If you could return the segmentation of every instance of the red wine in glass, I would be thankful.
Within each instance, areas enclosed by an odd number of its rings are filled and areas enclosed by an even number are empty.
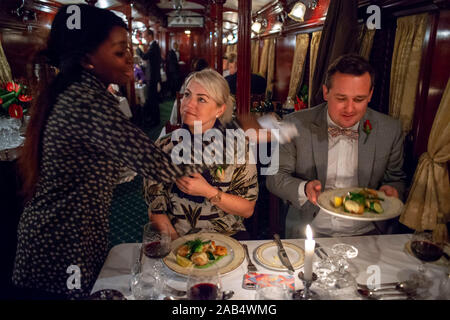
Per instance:
[[[191,287],[189,291],[188,292],[188,298],[191,300],[216,300],[218,296],[219,292],[219,288],[215,285],[210,283],[200,283]]]
[[[156,259],[163,258],[169,254],[170,250],[170,248],[165,247],[167,246],[162,245],[160,241],[155,241],[145,245],[144,249],[144,253],[147,257]]]
[[[414,255],[419,259],[426,262],[430,262],[439,260],[443,254],[443,249],[437,245],[432,243],[428,241],[416,240],[418,241],[412,241],[411,245],[411,249]]]

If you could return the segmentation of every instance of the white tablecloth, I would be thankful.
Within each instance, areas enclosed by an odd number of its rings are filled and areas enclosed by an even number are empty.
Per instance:
[[[355,276],[358,283],[364,283],[373,273],[373,266],[379,267],[382,283],[407,280],[412,273],[416,272],[420,261],[406,252],[405,245],[411,238],[411,234],[400,234],[398,235],[386,235],[316,239],[326,251],[331,252],[331,245],[338,243],[347,243],[356,247],[359,252],[358,256],[350,261],[350,271]],[[119,244],[112,248],[99,275],[92,292],[104,289],[117,289],[126,295],[130,294],[129,288],[130,270],[137,256],[140,244],[134,243]],[[238,268],[228,274],[221,277],[221,282],[224,290],[232,290],[236,293],[231,300],[254,300],[255,291],[242,289],[243,276],[247,271],[247,264],[245,260]],[[440,260],[440,263],[427,263],[427,275],[433,279],[433,285],[429,290],[428,299],[436,299],[439,295],[439,284],[445,279],[447,267]],[[165,266],[164,267],[169,279],[168,284],[177,289],[186,290],[186,278],[175,273]],[[353,287],[335,291],[329,299],[361,299]],[[256,241],[241,241],[247,244],[254,263],[253,251],[260,245],[271,240],[258,240]],[[259,273],[280,274],[284,273],[267,269],[256,263]],[[303,271],[303,267],[295,271],[295,289],[302,289],[303,285],[297,276],[299,271]],[[304,240],[296,239],[285,240],[297,245],[304,249]],[[315,260],[319,258],[314,255]]]

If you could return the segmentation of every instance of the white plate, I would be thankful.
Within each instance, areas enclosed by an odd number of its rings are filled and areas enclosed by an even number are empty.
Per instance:
[[[216,241],[214,244],[227,247],[227,255],[212,265],[218,267],[218,272],[222,275],[226,274],[234,270],[241,265],[244,260],[244,253],[243,248],[237,240],[219,233],[205,233],[201,232],[201,233],[192,234],[181,237],[172,242],[172,249],[168,256],[164,257],[163,261],[170,269],[179,274],[188,276],[190,268],[180,266],[176,261],[176,253],[179,247],[188,241],[198,238],[203,241],[210,240]],[[199,275],[204,275],[206,276],[212,274],[214,269],[210,268],[203,269],[199,268],[197,270]]]
[[[380,213],[364,212],[362,215],[345,212],[343,206],[336,208],[333,206],[335,196],[341,197],[345,195],[350,191],[355,193],[363,189],[361,188],[357,188],[346,188],[330,190],[321,193],[318,199],[317,203],[320,208],[331,215],[346,219],[364,221],[381,221],[394,218],[400,215],[404,204],[398,198],[385,196],[384,192],[377,191],[378,197],[385,200],[381,202],[384,212]]]
[[[255,251],[255,259],[261,264],[265,267],[273,270],[282,271],[286,271],[288,270],[282,263],[279,258],[278,253],[278,248],[275,242],[269,242],[259,246]],[[297,269],[303,266],[304,260],[304,250],[301,248],[293,244],[288,242],[282,241],[285,250],[294,269]]]

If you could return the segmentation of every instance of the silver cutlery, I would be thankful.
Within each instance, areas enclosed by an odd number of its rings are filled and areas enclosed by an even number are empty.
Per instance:
[[[246,244],[242,244],[243,248],[244,246],[244,250],[248,263],[247,268],[249,273],[250,272],[256,272],[258,271],[256,267],[252,262],[250,258],[250,257],[247,245]]]
[[[222,298],[218,300],[227,300],[231,299],[234,295],[234,291],[232,290],[227,290],[222,293]],[[164,297],[164,300],[188,300],[188,298],[186,296],[182,297],[171,296],[168,296]]]
[[[173,296],[177,296],[177,297],[181,296],[185,296],[187,293],[186,291],[180,290],[173,288],[166,284],[164,286],[164,291],[165,291]]]
[[[286,266],[291,273],[294,273],[295,271],[289,259],[278,234],[275,233],[274,236],[275,241],[278,247],[278,253],[280,260],[284,266]]]
[[[377,293],[373,291],[364,289],[358,289],[357,292],[362,296],[369,299],[376,300],[410,300],[414,299],[415,294],[399,293]]]
[[[370,288],[366,285],[357,283],[358,288],[365,290],[369,290],[373,292],[382,292],[395,290],[406,293],[415,293],[417,288],[418,288],[418,284],[416,282],[410,281],[402,281],[404,282],[383,283],[385,284],[381,283],[377,288]]]
[[[320,244],[316,241],[315,246],[315,250],[319,251],[327,257],[328,257],[328,254],[327,253]]]

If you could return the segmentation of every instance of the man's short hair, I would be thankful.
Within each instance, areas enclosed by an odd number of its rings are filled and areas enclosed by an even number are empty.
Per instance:
[[[154,34],[153,30],[152,30],[149,28],[147,28],[146,31],[148,35],[154,37]]]
[[[228,61],[229,63],[233,63],[237,61],[237,54],[233,53],[230,53],[228,56]]]
[[[325,86],[329,89],[331,89],[333,75],[338,72],[351,75],[360,76],[368,72],[370,76],[371,80],[371,90],[374,86],[375,78],[375,71],[366,59],[356,54],[347,54],[339,57],[330,65],[327,71],[325,81]]]

